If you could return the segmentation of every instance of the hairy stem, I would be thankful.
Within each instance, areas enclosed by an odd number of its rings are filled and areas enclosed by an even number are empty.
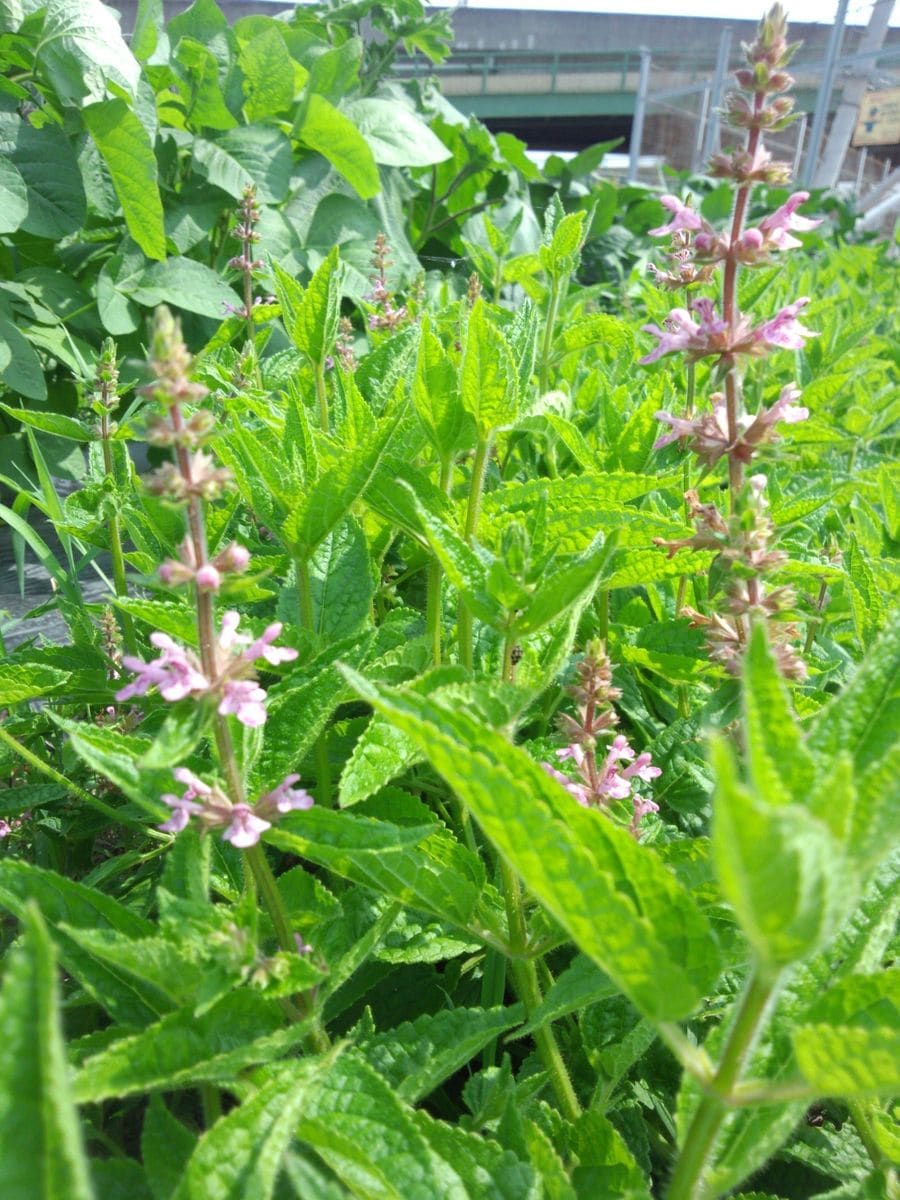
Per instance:
[[[329,433],[330,427],[328,397],[325,376],[325,364],[324,359],[314,364],[316,397],[320,429],[325,433]]]
[[[440,666],[442,659],[442,616],[441,593],[443,571],[440,562],[433,554],[428,567],[426,602],[426,625],[428,633],[428,641],[431,646],[433,665]],[[440,485],[443,492],[449,496],[452,485],[454,458],[450,453],[443,458],[441,464]]]
[[[539,375],[539,389],[542,394],[547,392],[549,388],[550,368],[552,349],[561,291],[561,282],[555,278],[551,278],[546,322],[543,337]]]
[[[694,1112],[667,1194],[667,1200],[705,1200],[706,1194],[704,1175],[710,1163],[718,1134],[727,1112],[731,1092],[737,1082],[756,1037],[776,985],[775,981],[755,973],[747,983],[735,1018],[728,1035],[720,1063],[710,1085],[711,1093],[703,1096]]]
[[[480,512],[484,482],[491,451],[491,434],[479,438],[476,449],[471,478],[465,526],[465,537],[467,542],[471,543],[476,533]],[[465,668],[470,671],[473,669],[473,622],[472,615],[464,601],[460,597],[458,619],[458,632],[460,659]]]
[[[109,533],[114,587],[116,596],[120,598],[127,598],[128,592],[119,516],[116,511],[109,516]],[[101,414],[101,442],[105,473],[110,479],[114,478],[114,468],[110,438],[108,412]],[[131,615],[118,610],[117,617],[122,633],[126,651],[132,655],[136,655],[136,631]]]
[[[509,926],[510,947],[512,952],[511,964],[516,990],[530,1018],[540,1005],[542,1000],[535,962],[524,957],[527,950],[527,934],[520,885],[515,873],[501,858],[500,869]],[[562,1111],[569,1120],[576,1121],[580,1116],[582,1111],[551,1026],[547,1024],[535,1031],[535,1039],[541,1058],[548,1073],[554,1093]]]

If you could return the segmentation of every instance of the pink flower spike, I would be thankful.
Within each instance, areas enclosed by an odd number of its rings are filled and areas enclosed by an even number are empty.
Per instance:
[[[0,839],[8,837],[12,832],[12,826],[6,820],[0,819]]]
[[[674,214],[672,220],[667,224],[648,231],[650,236],[666,236],[683,230],[696,231],[703,229],[704,222],[698,213],[684,204],[675,195],[667,194],[660,197],[660,204]]]
[[[251,847],[257,843],[261,834],[271,827],[271,823],[256,817],[248,804],[235,804],[231,812],[232,820],[222,835],[223,840],[228,840],[236,847],[240,849]]]
[[[557,771],[550,763],[541,762],[541,766],[549,776],[557,781],[582,807],[589,807],[589,801],[587,789],[582,785],[577,783],[562,773]]]
[[[240,723],[250,728],[260,727],[266,720],[266,711],[262,703],[266,697],[266,691],[251,680],[228,680],[224,686],[222,699],[217,710],[221,715],[234,714]]]
[[[693,338],[701,334],[701,327],[695,323],[686,309],[680,308],[671,311],[666,321],[667,329],[660,329],[657,325],[649,324],[642,327],[642,332],[649,333],[659,339],[659,345],[647,355],[638,360],[640,365],[647,365],[657,360],[666,354],[688,349]]]

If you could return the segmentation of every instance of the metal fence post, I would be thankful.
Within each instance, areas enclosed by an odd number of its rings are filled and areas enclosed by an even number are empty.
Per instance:
[[[637,180],[648,94],[651,53],[646,47],[640,47],[640,66],[638,88],[635,103],[635,108],[629,150],[629,162],[627,176],[627,183],[633,183]]]
[[[706,161],[719,149],[720,109],[722,103],[731,45],[732,31],[727,26],[721,34],[714,73],[701,160]]]
[[[837,61],[841,45],[849,0],[839,0],[838,7],[828,44],[822,79],[817,98],[808,147],[801,180],[804,185],[808,185],[813,178],[818,160],[833,89]]]

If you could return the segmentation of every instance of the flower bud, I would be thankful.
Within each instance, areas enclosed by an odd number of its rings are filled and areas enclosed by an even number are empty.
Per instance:
[[[198,589],[205,591],[218,591],[221,584],[221,577],[219,571],[210,563],[206,563],[197,570],[195,578]]]

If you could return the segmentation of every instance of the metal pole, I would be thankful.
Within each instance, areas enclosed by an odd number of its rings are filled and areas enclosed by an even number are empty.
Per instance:
[[[629,150],[629,163],[627,175],[627,183],[636,183],[640,156],[648,95],[651,54],[647,48],[640,47],[640,66],[638,88],[635,103],[635,108]]]
[[[858,198],[863,186],[864,176],[868,153],[868,147],[863,147],[860,153],[857,170],[855,188],[855,193]]]
[[[691,166],[691,170],[695,173],[699,171],[703,162],[703,155],[702,151],[707,119],[708,121],[711,90],[707,85],[703,91],[700,112],[698,118],[698,126]]]
[[[817,164],[833,89],[836,64],[842,40],[849,0],[839,0],[838,7],[828,44],[822,80],[817,98],[808,148],[801,181],[805,184],[809,184],[815,172]]]
[[[720,110],[722,103],[726,75],[728,70],[732,33],[731,28],[727,27],[721,33],[711,92],[709,114],[705,134],[702,156],[704,162],[719,149]]]
[[[794,178],[797,178],[803,153],[804,141],[808,125],[808,115],[804,112],[795,126],[797,130],[797,139],[796,146],[791,173]]]
[[[835,113],[821,158],[812,180],[815,186],[832,187],[839,181],[843,164],[857,121],[860,104],[865,96],[869,75],[876,69],[877,59],[872,57],[863,60],[860,66],[849,68],[849,76],[844,85],[841,103]],[[857,46],[857,56],[879,51],[883,47],[889,24],[895,5],[893,0],[876,0],[869,22]]]

